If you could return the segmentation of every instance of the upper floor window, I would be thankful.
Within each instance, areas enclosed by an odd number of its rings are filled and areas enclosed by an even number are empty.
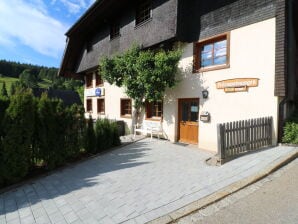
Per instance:
[[[161,119],[162,117],[163,109],[163,105],[162,101],[154,101],[150,103],[148,101],[146,104],[146,118],[149,119]]]
[[[151,17],[151,0],[144,0],[142,1],[138,1],[137,7],[136,10],[136,25],[138,25],[150,19]]]
[[[229,34],[224,34],[213,38],[196,43],[195,42],[194,57],[194,70],[198,72],[201,71],[205,71],[225,68],[229,67]]]
[[[117,23],[115,23],[111,25],[110,28],[110,38],[111,40],[119,36],[120,36],[120,25]]]
[[[100,74],[96,73],[96,86],[100,86],[103,85],[103,80]]]
[[[87,74],[86,77],[86,88],[91,88],[94,86],[92,85],[93,79],[93,74]]]
[[[86,45],[86,47],[87,53],[93,50],[93,45],[91,41],[92,40],[87,40]]]
[[[121,116],[124,117],[131,117],[132,113],[132,106],[131,99],[121,99],[120,103],[121,111]]]
[[[87,99],[86,102],[86,112],[88,112],[92,113],[92,99]]]

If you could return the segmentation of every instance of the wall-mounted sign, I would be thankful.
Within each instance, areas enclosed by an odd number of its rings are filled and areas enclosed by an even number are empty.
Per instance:
[[[101,95],[101,91],[102,93],[101,88],[96,88],[95,91],[95,95],[100,97]]]
[[[200,121],[205,122],[209,122],[210,120],[210,113],[206,111],[202,111],[202,113],[200,115]]]
[[[92,88],[88,89],[85,89],[85,96],[87,97],[91,97],[98,96],[96,97],[104,96],[105,94],[104,88]]]
[[[241,92],[248,91],[248,87],[257,87],[258,85],[259,79],[255,78],[238,78],[234,79],[230,79],[216,82],[216,88],[219,89],[224,89],[224,91],[228,93],[233,92]]]

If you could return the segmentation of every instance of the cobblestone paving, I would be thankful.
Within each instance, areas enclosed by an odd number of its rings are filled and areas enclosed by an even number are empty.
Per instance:
[[[211,154],[192,147],[187,147],[163,141],[145,139],[65,169],[34,181],[0,195],[0,224],[18,224],[53,223],[57,224],[68,223],[74,224],[81,223],[144,223],[164,215],[192,202],[208,195],[232,183],[250,175],[265,167],[275,160],[296,149],[292,147],[279,147],[242,157],[219,167],[206,166],[205,161]]]

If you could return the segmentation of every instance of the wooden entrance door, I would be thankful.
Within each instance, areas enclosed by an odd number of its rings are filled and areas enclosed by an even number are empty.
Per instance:
[[[192,98],[188,99],[179,99],[178,105],[179,115],[178,136],[179,141],[181,142],[194,144],[198,144],[198,132],[199,126],[198,128],[199,110],[199,98]]]

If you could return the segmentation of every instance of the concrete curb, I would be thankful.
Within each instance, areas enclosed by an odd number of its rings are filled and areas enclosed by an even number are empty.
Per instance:
[[[298,147],[294,151],[278,159],[268,166],[255,174],[243,179],[228,186],[214,193],[203,198],[193,202],[187,205],[168,214],[151,221],[146,223],[153,224],[165,224],[172,223],[183,217],[184,217],[198,210],[216,202],[244,188],[256,182],[265,177],[284,166],[298,157]]]

